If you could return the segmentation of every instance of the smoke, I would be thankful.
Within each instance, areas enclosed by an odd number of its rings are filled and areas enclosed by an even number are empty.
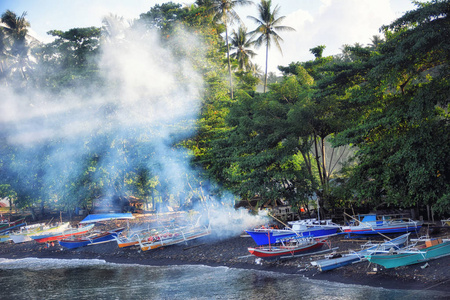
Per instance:
[[[9,147],[14,148],[15,163],[11,164],[8,176],[3,173],[2,178],[15,178],[32,193],[40,192],[36,198],[70,202],[70,197],[130,194],[125,188],[126,174],[146,170],[159,181],[168,194],[200,199],[200,204],[194,208],[207,214],[214,228],[226,228],[238,232],[265,221],[251,216],[246,212],[234,211],[234,197],[213,198],[205,188],[210,184],[202,181],[200,173],[189,166],[190,156],[189,151],[173,146],[179,141],[194,134],[195,121],[199,113],[202,85],[201,77],[195,70],[186,55],[195,48],[196,56],[201,42],[184,30],[179,31],[183,38],[175,41],[176,49],[183,49],[183,53],[163,47],[157,34],[148,30],[124,28],[120,29],[118,35],[109,36],[103,44],[99,63],[106,85],[78,87],[77,93],[63,90],[57,95],[37,90],[19,94],[6,87],[1,87],[0,124],[2,138]],[[80,180],[90,181],[89,190],[78,187],[73,183]],[[98,171],[86,174],[86,170],[94,167]],[[37,177],[30,169],[39,170]]]

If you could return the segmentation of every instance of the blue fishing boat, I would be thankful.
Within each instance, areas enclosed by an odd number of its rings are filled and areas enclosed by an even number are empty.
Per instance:
[[[283,229],[271,228],[264,228],[264,227],[246,231],[259,246],[277,243],[281,239],[292,237],[323,237],[336,234],[340,227],[340,226],[334,223],[330,220],[317,221],[316,219],[305,219],[307,220],[302,220],[287,222],[292,226]]]
[[[122,227],[113,230],[101,232],[94,233],[86,236],[64,239],[59,241],[59,244],[64,247],[69,249],[73,249],[86,246],[104,243],[116,240],[116,237],[126,228]]]
[[[391,216],[387,215],[365,214],[367,215],[358,215],[352,218],[356,221],[348,226],[344,226],[341,228],[343,232],[348,234],[348,236],[353,235],[369,235],[384,234],[401,233],[414,232],[418,233],[422,226],[423,222],[421,221],[415,221],[410,219],[402,218],[398,219]]]

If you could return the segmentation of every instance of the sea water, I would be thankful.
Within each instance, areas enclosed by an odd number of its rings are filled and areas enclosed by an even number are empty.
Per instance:
[[[444,292],[432,291],[392,290],[365,286],[343,284],[309,279],[302,276],[252,270],[235,269],[226,267],[188,266],[152,266],[108,263],[102,260],[55,259],[24,258],[26,259],[0,259],[0,300],[13,299],[126,299],[258,299],[384,299],[443,299],[447,296]]]

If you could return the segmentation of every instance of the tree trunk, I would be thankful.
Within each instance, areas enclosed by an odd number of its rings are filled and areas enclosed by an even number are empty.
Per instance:
[[[314,134],[314,140],[315,154],[315,158],[317,165],[319,175],[322,186],[324,184],[324,180],[320,164],[320,161],[318,155],[319,155],[317,143],[317,137],[315,133]]]
[[[324,138],[321,138],[321,144],[322,160],[323,175],[324,179],[324,185],[328,180],[328,176],[326,166],[326,161],[325,146],[325,142]]]
[[[227,54],[228,66],[229,75],[230,93],[231,99],[233,99],[234,98],[233,93],[232,77],[231,68],[230,57],[229,52],[228,34],[228,30],[226,18],[225,19],[226,37]]]
[[[267,41],[266,48],[266,61],[265,72],[264,89],[264,94],[266,91],[267,82],[268,68],[268,51],[269,45]]]

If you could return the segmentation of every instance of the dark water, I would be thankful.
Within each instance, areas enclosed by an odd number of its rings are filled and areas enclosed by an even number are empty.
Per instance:
[[[446,293],[431,291],[391,290],[354,285],[348,285],[308,279],[299,276],[249,270],[232,269],[224,267],[188,266],[178,266],[158,267],[135,265],[124,265],[107,263],[101,260],[77,260],[35,259],[30,258],[18,260],[0,259],[0,299],[109,299],[269,299],[406,299],[445,299]]]

